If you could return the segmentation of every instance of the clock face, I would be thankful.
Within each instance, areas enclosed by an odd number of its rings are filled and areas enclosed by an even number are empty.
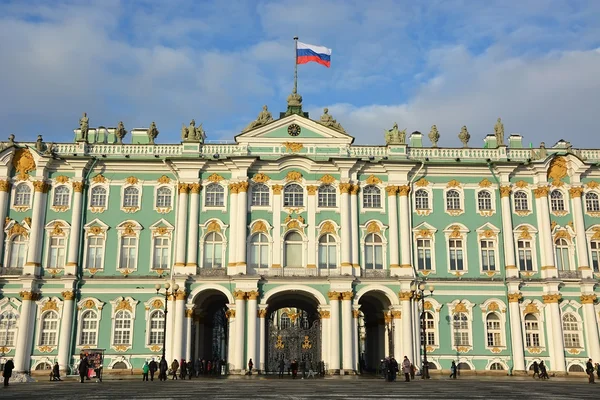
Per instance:
[[[301,130],[300,126],[296,125],[297,124],[293,124],[289,126],[288,127],[288,134],[291,136],[297,136],[300,134]]]

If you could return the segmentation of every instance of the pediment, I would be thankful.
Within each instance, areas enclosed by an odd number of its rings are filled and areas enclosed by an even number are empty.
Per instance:
[[[353,137],[312,120],[295,114],[279,119],[236,136],[235,139],[238,144],[248,144],[252,146],[269,145],[279,142],[283,143],[288,142],[300,143],[304,145],[348,145],[355,141]],[[300,133],[296,136],[288,134],[288,128],[294,124],[300,127]]]

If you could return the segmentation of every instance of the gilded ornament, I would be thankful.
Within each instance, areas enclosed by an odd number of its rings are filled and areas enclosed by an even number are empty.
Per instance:
[[[29,149],[23,148],[16,150],[12,163],[15,170],[18,174],[20,180],[26,180],[28,177],[28,173],[36,169],[36,165],[34,159]]]
[[[388,196],[395,196],[397,193],[399,188],[397,187],[399,186],[390,185],[385,188],[386,191]]]
[[[549,187],[547,186],[542,186],[538,187],[533,190],[536,199],[537,198],[547,197],[549,191]]]
[[[59,177],[58,175],[55,179],[56,182],[62,184],[66,183],[70,180],[69,179],[67,176],[61,175]]]
[[[411,291],[403,291],[398,293],[400,301],[408,301],[413,297],[414,293]]]
[[[529,314],[535,314],[540,312],[540,311],[536,304],[532,302],[528,304],[527,305],[523,311],[523,313],[524,315]]]
[[[241,290],[237,290],[235,291],[234,291],[233,295],[236,300],[245,300],[246,298],[246,292],[245,292]]]
[[[453,314],[464,312],[467,313],[468,311],[468,310],[465,304],[461,302],[459,302],[459,303],[455,305],[454,309],[452,310]]]
[[[460,226],[456,225],[452,225],[450,228],[451,232],[452,231],[449,236],[451,238],[462,238],[463,236],[463,235],[460,230]]]
[[[381,231],[380,227],[374,220],[367,225],[367,233],[380,233]]]
[[[447,187],[450,188],[456,188],[461,186],[461,183],[458,181],[454,179],[449,182],[448,181]]]
[[[238,185],[238,192],[241,193],[246,193],[249,185],[249,183],[245,181],[241,182],[240,182],[236,185]]]
[[[87,235],[92,236],[103,235],[104,233],[104,229],[100,226],[91,226],[89,230],[89,234]]]
[[[10,188],[10,182],[7,180],[0,180],[0,192],[9,192]]]
[[[561,229],[556,232],[554,236],[554,242],[555,242],[559,239],[564,239],[568,241],[569,242],[571,242],[571,237],[567,231],[566,229]]]
[[[287,152],[289,152],[296,153],[301,151],[304,147],[302,143],[288,142],[284,142],[283,144],[285,147]]]
[[[326,221],[322,224],[320,233],[321,235],[329,233],[334,234],[335,234],[335,228],[334,224],[330,221]]]
[[[179,183],[178,186],[178,192],[181,194],[185,194],[189,193],[190,187],[190,185],[186,183]]]
[[[417,234],[418,237],[430,237],[432,236],[432,232],[427,229],[422,229],[418,231]]]
[[[528,187],[528,183],[526,181],[520,180],[515,183],[515,186],[522,189]]]
[[[482,238],[494,238],[496,237],[496,233],[492,230],[491,229],[487,229],[485,230],[479,234],[479,237]]]
[[[312,348],[312,344],[310,340],[309,341],[309,336],[304,336],[304,340],[301,345],[302,349],[307,350]]]
[[[419,187],[425,187],[429,185],[429,181],[428,181],[424,178],[420,178],[419,180],[415,182],[415,185]]]
[[[82,193],[84,185],[85,184],[81,181],[73,181],[72,184],[74,192],[78,193]]]
[[[501,197],[509,197],[512,191],[512,188],[509,186],[501,186],[500,189],[500,193]]]
[[[561,156],[558,156],[553,159],[550,164],[547,175],[548,180],[552,180],[554,182],[560,182],[563,178],[567,176],[567,159]]]
[[[431,302],[427,301],[425,301],[424,304],[424,309],[427,310],[433,310],[433,304]]]
[[[186,300],[187,296],[187,294],[185,290],[178,290],[178,291],[174,293],[175,299],[180,301],[182,300]]]
[[[239,190],[239,184],[237,183],[230,183],[228,186],[228,188],[231,194],[238,194]]]
[[[215,220],[211,220],[211,221],[207,226],[207,232],[221,232],[221,227],[219,223]]]
[[[186,309],[185,312],[185,317],[188,318],[193,318],[194,314],[194,310],[192,309]]]
[[[518,292],[513,292],[515,293],[508,293],[508,301],[512,303],[513,302],[518,302],[523,298],[522,294]]]
[[[538,354],[542,352],[542,349],[538,347],[527,347],[527,351],[532,354]]]
[[[358,310],[353,310],[352,313],[353,314],[353,318],[359,318],[360,314],[360,311]]]
[[[274,185],[272,186],[273,194],[278,195],[280,195],[283,188],[283,186],[281,185]]]
[[[532,238],[532,237],[527,226],[524,226],[520,228],[520,232],[519,239],[531,240]]]
[[[347,194],[350,192],[352,185],[353,184],[347,183],[340,183],[339,186],[340,194]]]
[[[95,308],[95,302],[93,300],[89,299],[85,301],[82,308],[91,309]]]
[[[162,184],[168,184],[172,181],[171,180],[168,176],[164,175],[163,175],[157,179],[157,183]]]
[[[18,223],[14,223],[11,227],[8,232],[8,236],[22,235],[26,237],[28,237],[29,233],[27,229],[23,226]]]
[[[126,222],[123,227],[124,228],[122,234],[122,236],[136,236],[135,225],[133,222]]]
[[[579,186],[580,187],[573,187],[569,189],[569,193],[571,197],[572,198],[578,198],[582,196],[584,190],[583,187]]]
[[[129,301],[125,299],[120,299],[122,300],[119,300],[116,306],[115,311],[126,310],[132,312],[133,312],[132,306]]]
[[[460,346],[456,348],[459,353],[466,353],[470,351],[470,347],[464,346]]]
[[[139,183],[139,179],[137,177],[133,176],[128,176],[130,177],[126,178],[126,183],[130,185],[137,185]]]
[[[553,231],[556,227],[558,225],[556,221],[551,221],[551,230]]]
[[[276,349],[280,350],[284,349],[285,346],[283,342],[282,337],[283,336],[279,335],[278,334],[277,339],[275,346]]]
[[[392,318],[395,319],[401,319],[401,313],[402,315],[401,311],[391,311]]]
[[[404,185],[398,186],[399,196],[403,197],[404,196],[408,196],[408,195],[410,191],[410,186]]]
[[[592,229],[594,233],[592,237],[591,236],[591,240],[600,240],[600,227],[593,227]]]
[[[61,222],[57,221],[54,224],[53,229],[50,234],[52,236],[64,236],[65,233],[63,229],[62,228],[63,224]]]
[[[591,181],[586,184],[586,186],[590,189],[598,189],[596,188],[600,187],[600,183],[599,183],[596,181]]]
[[[92,179],[93,182],[96,183],[102,184],[107,182],[107,179],[101,174],[96,174]]]
[[[387,323],[391,323],[392,321],[392,317],[391,315],[386,313],[385,315],[384,313],[384,322]]]
[[[499,311],[499,306],[496,302],[492,302],[488,304],[487,311],[490,312],[494,312]]]
[[[75,296],[75,293],[72,291],[62,291],[61,294],[64,300],[73,300]]]
[[[32,221],[30,217],[25,217],[27,218],[23,218],[25,219],[23,220],[27,226],[31,227]]]
[[[330,300],[339,300],[340,298],[340,292],[334,291],[329,291],[327,295]]]
[[[291,171],[287,173],[285,180],[289,182],[290,181],[301,181],[302,177],[302,175],[300,172],[296,171]]]
[[[351,184],[350,193],[352,195],[357,195],[360,189],[360,186],[357,184],[353,184],[352,186]]]
[[[576,355],[580,354],[581,350],[578,348],[570,348],[566,351],[570,354]]]
[[[367,178],[366,183],[369,185],[375,185],[383,183],[381,182],[383,181],[379,178],[373,175],[371,175]]]
[[[497,353],[496,354],[501,352],[501,349],[497,347],[493,347],[493,348],[489,350],[493,353]]]
[[[479,182],[479,187],[486,188],[490,187],[492,184],[493,183],[486,178],[485,178]]]
[[[253,290],[248,292],[247,291],[246,295],[249,301],[250,300],[257,300],[259,296],[259,292],[257,290]]]
[[[164,307],[163,301],[159,299],[155,299],[152,303],[152,308],[157,309],[163,309]]]
[[[214,183],[218,183],[224,179],[221,175],[214,173],[213,173],[206,179],[210,182]]]
[[[57,302],[53,299],[49,299],[51,300],[46,301],[42,307],[41,310],[42,313],[49,310],[57,311],[58,312],[59,310]]]
[[[354,298],[354,293],[351,291],[341,292],[342,298],[344,300],[352,300],[353,296]]]
[[[193,194],[199,194],[201,190],[202,186],[201,184],[197,183],[191,183],[190,185],[189,183],[190,192]]]
[[[36,292],[28,291],[22,291],[18,293],[22,300],[37,300],[37,299],[39,296],[40,295]]]
[[[299,229],[300,227],[300,225],[298,221],[297,220],[293,220],[289,222],[287,226],[287,230],[295,229]]]
[[[321,320],[322,319],[329,319],[330,317],[330,311],[320,310],[319,312]]]
[[[267,310],[265,309],[259,309],[257,314],[259,318],[266,318],[267,314]]]
[[[165,227],[158,227],[153,230],[153,236],[164,236],[169,234],[169,228]]]
[[[128,350],[128,346],[124,345],[117,345],[113,347],[114,350],[118,352],[124,352]]]
[[[331,184],[335,182],[335,177],[329,174],[325,174],[327,175],[324,175],[318,180],[324,184]]]
[[[318,186],[314,185],[310,185],[306,187],[307,189],[307,194],[310,195],[315,195],[318,189]]]
[[[54,349],[54,347],[48,346],[39,346],[38,349],[41,353],[49,353],[53,351]]]
[[[33,184],[35,192],[43,193],[47,193],[49,188],[49,185],[45,182],[41,180],[39,181],[34,181]]]
[[[597,295],[595,294],[583,294],[580,296],[580,300],[582,304],[594,304],[597,299]]]
[[[267,175],[262,173],[258,173],[253,176],[252,180],[257,183],[265,183],[269,181],[270,179],[271,178]]]
[[[149,348],[150,351],[155,352],[160,352],[162,350],[162,346],[158,345],[151,345]]]
[[[235,318],[236,314],[235,310],[227,310],[225,314],[227,319]]]
[[[261,221],[256,221],[252,226],[252,234],[257,233],[267,233],[268,230],[266,225],[265,222]]]

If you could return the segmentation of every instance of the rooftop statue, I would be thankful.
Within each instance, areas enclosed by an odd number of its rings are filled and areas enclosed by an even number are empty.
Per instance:
[[[55,143],[51,142],[47,144],[44,154],[47,155],[52,155],[54,150],[54,144]]]
[[[82,117],[80,118],[79,123],[81,135],[81,140],[83,140],[87,142],[88,133],[89,129],[89,118],[87,117],[87,113],[84,112]]]
[[[345,129],[327,112],[329,112],[328,108],[324,108],[323,112],[325,113],[320,117],[320,123],[325,126],[332,128],[341,132],[346,133]]]
[[[496,123],[494,127],[494,130],[496,138],[497,146],[501,146],[504,145],[504,126],[502,122],[501,123],[501,118],[498,118]]]
[[[395,122],[391,130],[385,130],[385,136],[386,144],[389,145],[391,144],[394,145],[406,144],[406,129],[399,131],[397,122],[396,124]]]
[[[15,144],[15,136],[14,134],[10,134],[8,138],[8,146],[14,146]]]
[[[121,120],[118,124],[118,126],[115,132],[118,142],[118,144],[123,144],[123,139],[127,132],[124,127],[124,125],[122,121]]]
[[[198,141],[202,144],[205,136],[205,132],[202,127],[202,124],[198,127],[195,126],[195,121],[193,118],[190,122],[189,127],[185,127],[182,123],[182,131],[181,129],[182,140],[187,141]]]
[[[463,126],[458,136],[459,140],[462,142],[463,146],[464,147],[468,147],[468,143],[470,139],[470,135],[468,131],[466,126]]]
[[[149,144],[155,144],[155,138],[158,136],[159,132],[156,127],[155,122],[152,122],[149,128],[148,127],[147,133],[149,140]]]
[[[266,105],[264,105],[262,110],[259,114],[256,120],[251,122],[242,132],[246,132],[253,129],[267,124],[268,123],[273,121],[273,118]]]
[[[44,145],[42,135],[38,135],[35,146],[35,148],[38,153],[42,153]]]
[[[437,144],[440,138],[440,135],[436,125],[432,125],[431,130],[428,136],[430,140],[432,143],[432,147],[437,147]]]

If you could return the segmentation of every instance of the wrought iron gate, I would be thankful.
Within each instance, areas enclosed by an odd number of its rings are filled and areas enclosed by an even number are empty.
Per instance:
[[[278,371],[280,360],[283,359],[287,366],[291,361],[296,360],[301,367],[303,360],[307,369],[311,368],[317,371],[317,366],[321,359],[321,326],[319,320],[315,320],[310,327],[306,328],[302,327],[301,324],[293,324],[292,326],[282,329],[275,326],[271,319],[268,325],[268,350],[266,370],[273,373]]]

